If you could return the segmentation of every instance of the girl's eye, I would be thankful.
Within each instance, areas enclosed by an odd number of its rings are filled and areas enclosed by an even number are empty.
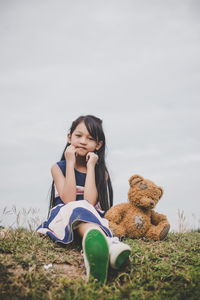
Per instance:
[[[80,135],[78,134],[75,135],[78,137],[80,137]]]
[[[93,138],[89,138],[89,140],[95,140]]]

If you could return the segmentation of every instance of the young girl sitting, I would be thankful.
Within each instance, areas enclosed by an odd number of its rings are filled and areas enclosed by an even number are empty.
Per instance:
[[[73,122],[68,137],[68,141],[65,147],[60,161],[53,165],[51,169],[53,179],[50,204],[50,210],[48,220],[38,227],[37,232],[48,235],[56,242],[60,242],[66,244],[71,243],[76,235],[73,234],[77,231],[82,240],[83,255],[86,269],[87,279],[94,278],[103,283],[106,283],[108,265],[116,269],[120,268],[128,258],[130,253],[130,246],[121,242],[116,237],[112,237],[112,233],[108,226],[108,222],[104,217],[105,212],[113,205],[113,194],[111,180],[105,162],[105,151],[106,143],[101,120],[94,116],[88,115],[86,116],[81,116]]]

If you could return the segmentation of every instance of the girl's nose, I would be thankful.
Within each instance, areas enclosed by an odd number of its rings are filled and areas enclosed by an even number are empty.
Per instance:
[[[81,144],[86,144],[86,138],[85,137],[81,137],[81,142],[80,140]]]

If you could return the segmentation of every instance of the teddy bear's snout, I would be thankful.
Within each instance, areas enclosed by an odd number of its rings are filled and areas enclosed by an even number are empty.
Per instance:
[[[153,207],[154,205],[154,201],[152,199],[150,202],[150,206]]]

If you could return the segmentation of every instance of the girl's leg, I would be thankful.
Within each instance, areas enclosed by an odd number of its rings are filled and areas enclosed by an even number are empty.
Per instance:
[[[82,237],[84,236],[85,232],[89,230],[90,229],[95,228],[99,229],[100,227],[97,225],[93,223],[87,223],[84,222],[80,223],[80,224],[77,230],[78,230],[79,235]]]
[[[95,224],[91,223],[86,223],[82,222],[78,228],[78,232],[82,238],[82,245],[84,258],[85,268],[86,266],[87,282],[91,276],[101,282],[105,283],[107,278],[107,274],[109,262],[109,250],[107,241],[106,236],[99,226]]]
[[[91,231],[93,231],[93,238],[95,241],[95,236],[94,231],[97,232],[98,230],[98,236],[100,231],[102,233],[99,235],[103,235],[107,242],[109,251],[109,259],[111,267],[115,269],[119,269],[128,259],[131,252],[131,248],[126,244],[119,241],[120,240],[116,237],[107,237],[101,228],[101,227],[93,223],[86,223],[82,222],[79,226],[78,231],[81,237],[83,237],[83,241],[85,240],[85,236]],[[84,241],[83,243],[83,251],[85,246],[85,245]],[[97,248],[98,250],[98,246],[97,244]]]

